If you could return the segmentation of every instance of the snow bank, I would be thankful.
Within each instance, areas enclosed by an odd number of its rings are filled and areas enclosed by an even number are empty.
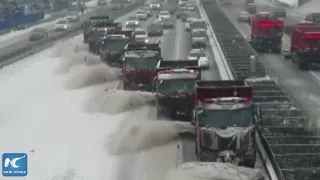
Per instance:
[[[110,136],[110,140],[108,145],[109,149],[109,153],[113,155],[121,155],[129,153],[135,153],[150,149],[159,146],[165,145],[170,143],[180,138],[179,133],[187,132],[194,133],[194,126],[189,123],[183,122],[164,121],[160,120],[155,120],[151,121],[146,119],[144,120],[135,120],[130,118],[123,123],[115,133]]]

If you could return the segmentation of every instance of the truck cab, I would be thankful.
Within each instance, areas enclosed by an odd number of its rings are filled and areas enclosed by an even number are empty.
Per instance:
[[[101,38],[99,42],[100,56],[100,60],[105,63],[113,67],[122,67],[122,59],[124,52],[125,46],[132,40],[131,37],[133,31],[116,31],[118,32],[109,33]]]
[[[95,24],[104,23],[112,23],[113,21],[113,19],[109,16],[100,16],[96,15],[94,16],[88,17],[90,18],[81,25],[83,29],[83,31],[84,43],[88,43],[89,42],[88,39],[89,35],[92,30],[92,29]]]
[[[281,53],[281,49],[283,32],[283,21],[278,19],[274,19],[271,17],[269,12],[259,12],[258,14],[254,15],[251,19],[250,26],[251,24],[251,44],[255,50],[262,53],[264,52],[268,52]]]
[[[230,163],[241,166],[254,167],[256,154],[255,140],[255,122],[256,122],[254,114],[255,110],[252,100],[252,88],[243,81],[198,81],[196,84],[195,103],[194,116],[194,121],[196,128],[196,150],[197,156],[200,161],[211,162],[219,162]]]
[[[144,44],[133,42],[128,44],[125,48],[123,61],[122,74],[124,78],[124,82],[123,87],[126,91],[127,90],[154,91],[155,89],[153,82],[157,74],[156,69],[158,62],[161,58],[161,49],[159,43],[149,44]]]
[[[166,60],[164,61],[159,61],[157,67],[156,90],[156,98],[157,114],[159,118],[165,117],[170,119],[186,121],[191,121],[192,116],[192,112],[194,104],[195,82],[201,78],[201,73],[199,64],[197,60]]]
[[[312,64],[318,68],[320,63],[319,56],[320,58],[320,29],[318,25],[312,22],[307,21],[303,21],[293,27],[293,29],[291,37],[290,52],[285,55],[285,59],[292,58],[292,62],[295,63],[300,70],[308,70]]]

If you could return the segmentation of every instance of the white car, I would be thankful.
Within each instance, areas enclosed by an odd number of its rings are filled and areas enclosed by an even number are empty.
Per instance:
[[[195,11],[195,6],[192,4],[186,4],[186,10],[189,11]]]
[[[248,22],[251,20],[251,16],[249,12],[245,11],[241,11],[238,18],[239,21]]]
[[[170,19],[171,17],[170,13],[168,12],[170,11],[160,11],[159,15],[158,16],[159,21],[161,21],[163,19]]]
[[[136,36],[134,37],[136,42],[148,43],[149,41],[148,36],[146,30],[142,29],[138,28],[140,29],[135,29],[134,35]]]
[[[136,13],[136,17],[140,20],[147,20],[148,19],[148,15],[146,11],[144,10],[140,10]]]
[[[54,30],[57,31],[64,31],[68,30],[71,26],[71,25],[68,19],[60,19],[62,20],[58,20],[58,23],[57,21],[54,27]]]
[[[199,47],[197,48],[202,47],[206,47],[207,43],[207,37],[206,30],[199,29],[197,30],[193,30],[191,34],[192,39],[191,37],[192,47],[194,48]]]
[[[203,30],[207,30],[207,24],[205,20],[203,19],[193,19],[191,23],[190,24],[190,29],[193,30],[200,30],[198,29]]]
[[[188,58],[188,60],[198,60],[199,62],[200,67],[204,69],[209,69],[210,65],[209,66],[209,61],[207,56],[203,51],[202,49],[192,49]]]
[[[191,24],[195,18],[191,17],[187,18],[185,25],[185,29],[186,31],[190,31],[191,27],[190,24],[191,26]]]
[[[160,9],[161,5],[160,2],[153,2],[150,4],[150,8],[154,10]]]
[[[126,28],[134,28],[139,27],[139,19],[135,16],[130,16],[126,21]]]

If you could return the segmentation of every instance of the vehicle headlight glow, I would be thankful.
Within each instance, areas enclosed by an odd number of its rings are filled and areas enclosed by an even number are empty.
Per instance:
[[[126,22],[126,25],[130,24],[128,23],[130,22]]]
[[[138,25],[138,21],[136,21],[135,24]]]
[[[148,43],[149,41],[149,39],[145,39],[145,43]]]
[[[67,28],[67,25],[64,25],[64,28]]]

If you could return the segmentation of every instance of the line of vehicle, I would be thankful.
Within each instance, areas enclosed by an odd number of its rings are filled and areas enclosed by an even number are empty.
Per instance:
[[[235,79],[232,72],[230,67],[225,57],[220,45],[208,19],[208,18],[199,0],[197,0],[197,2],[200,12],[201,16],[205,19],[209,27],[207,32],[208,34],[210,44],[215,57],[216,63],[217,63],[220,74],[222,80],[233,80]],[[258,155],[261,160],[263,160],[263,165],[266,172],[270,180],[278,180],[278,178],[269,158],[261,142],[261,140],[257,132],[256,134],[256,143],[258,147]],[[235,26],[241,34],[245,37],[245,36],[236,25]],[[228,17],[230,20],[232,22],[230,18]]]
[[[233,80],[234,78],[233,74],[225,57],[222,49],[213,30],[206,14],[199,0],[196,0],[199,10],[201,17],[207,22],[208,26],[207,33],[210,45],[215,59],[216,63],[219,68],[218,69],[220,73],[220,76],[222,80]]]
[[[0,56],[0,60],[1,60],[0,64],[0,68],[9,65],[22,59],[28,56],[32,55],[53,45],[58,41],[64,40],[69,38],[78,34],[81,29],[81,28],[80,24],[77,24],[73,30],[64,33],[60,33],[53,37],[47,41],[39,42],[39,44],[31,44],[26,46],[21,49],[20,49],[10,52],[9,56]],[[132,5],[118,11],[113,11],[113,16],[125,16],[125,15],[137,10],[144,1],[136,4],[132,4]],[[90,16],[93,12],[86,14],[86,16]],[[10,53],[11,54],[13,55],[11,57]]]

